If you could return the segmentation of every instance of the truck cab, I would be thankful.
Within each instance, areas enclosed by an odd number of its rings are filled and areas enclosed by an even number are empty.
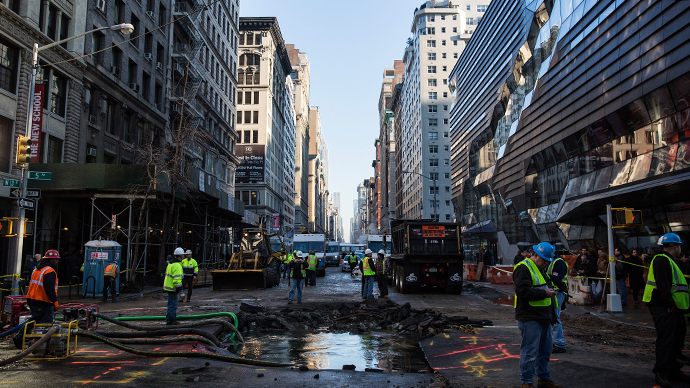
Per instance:
[[[341,264],[341,260],[340,251],[341,253],[340,243],[336,241],[331,241],[327,243],[328,247],[326,254],[325,265],[328,266],[337,266]]]
[[[325,261],[326,243],[326,238],[324,234],[304,233],[306,234],[295,234],[293,237],[293,250],[300,251],[307,253],[314,251],[317,258],[317,264],[316,275],[324,278],[326,265]]]

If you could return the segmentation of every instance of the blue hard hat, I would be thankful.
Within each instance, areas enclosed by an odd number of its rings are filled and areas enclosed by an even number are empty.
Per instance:
[[[553,261],[555,250],[554,246],[547,242],[542,242],[533,246],[534,252],[545,260],[550,262]]]
[[[658,242],[658,245],[662,245],[672,243],[679,244],[683,244],[680,238],[677,234],[673,233],[667,233],[660,238]]]

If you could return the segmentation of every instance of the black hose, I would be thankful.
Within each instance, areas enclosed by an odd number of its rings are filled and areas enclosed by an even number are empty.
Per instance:
[[[241,358],[212,353],[187,351],[154,351],[142,350],[129,347],[106,337],[98,333],[80,330],[75,330],[76,334],[82,336],[94,339],[102,342],[121,350],[138,355],[148,357],[172,357],[195,358],[204,358],[247,365],[270,367],[288,367],[295,366],[294,364],[280,363]]]
[[[190,328],[211,325],[221,325],[225,331],[235,332],[239,343],[244,343],[243,338],[240,333],[234,325],[225,319],[221,318],[214,318],[212,319],[208,319],[196,321],[184,322],[178,322],[175,328]],[[94,312],[95,316],[112,323],[132,330],[149,331],[167,330],[168,328],[160,326],[149,326],[132,324],[127,322],[124,322],[100,313]],[[214,333],[215,338],[216,337],[220,336],[224,330],[220,330]]]
[[[170,329],[153,331],[141,332],[113,331],[97,331],[96,333],[107,337],[118,338],[130,338],[153,337],[162,337],[170,335],[182,335],[189,334],[202,336],[213,342],[215,346],[222,347],[221,342],[216,337],[204,330],[189,328],[182,328],[180,329]],[[85,332],[81,331],[79,332],[83,333]]]
[[[119,343],[126,344],[157,344],[166,343],[183,342],[192,341],[205,343],[209,345],[215,346],[215,344],[210,340],[204,337],[192,335],[187,336],[164,338],[123,338],[118,340]]]
[[[0,367],[4,366],[22,359],[36,350],[40,346],[51,338],[51,336],[55,333],[60,329],[60,324],[57,325],[53,325],[39,340],[34,343],[24,351],[14,356],[4,360],[0,360]]]

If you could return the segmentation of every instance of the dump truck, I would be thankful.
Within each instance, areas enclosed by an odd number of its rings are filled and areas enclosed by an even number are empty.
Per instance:
[[[411,293],[427,289],[438,289],[450,294],[458,294],[462,293],[463,277],[463,263],[464,255],[462,245],[462,238],[459,224],[437,222],[430,220],[397,220],[392,222],[392,244],[391,248],[392,282],[397,291],[403,293]]]
[[[280,281],[279,265],[287,253],[286,249],[279,235],[272,235],[266,230],[262,228],[246,228],[241,233],[241,240],[237,251],[233,253],[226,269],[211,271],[214,291],[221,290],[253,289],[268,288],[279,285]],[[275,244],[270,244],[272,239],[279,238],[281,250],[276,250]]]

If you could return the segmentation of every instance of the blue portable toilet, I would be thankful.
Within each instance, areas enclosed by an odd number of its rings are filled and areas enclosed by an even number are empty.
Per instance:
[[[101,240],[95,240],[85,243],[84,271],[83,276],[82,295],[93,295],[95,289],[95,295],[102,296],[104,272],[106,267],[114,261],[118,266],[121,272],[123,270],[120,263],[121,253],[121,245],[115,241]],[[119,295],[119,276],[116,280],[115,292]]]

